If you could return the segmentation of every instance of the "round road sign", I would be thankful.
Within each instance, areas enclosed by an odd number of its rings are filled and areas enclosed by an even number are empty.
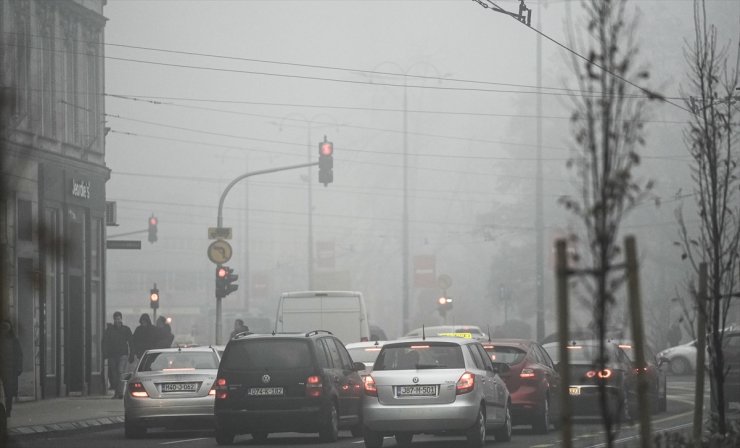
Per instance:
[[[232,248],[228,242],[224,240],[218,239],[209,245],[207,252],[208,257],[212,262],[216,264],[220,264],[228,262],[231,258],[232,254]]]

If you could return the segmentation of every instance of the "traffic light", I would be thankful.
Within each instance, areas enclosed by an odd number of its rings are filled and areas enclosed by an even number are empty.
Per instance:
[[[150,291],[150,308],[153,309],[158,309],[159,307],[159,303],[160,299],[159,290],[156,288],[156,284]]]
[[[238,285],[232,283],[238,280],[238,275],[233,273],[233,269],[226,266],[219,266],[216,270],[216,298],[220,299],[225,297],[238,289]]]
[[[148,242],[153,243],[157,241],[157,231],[158,219],[152,214],[148,220]]]
[[[437,298],[437,309],[441,316],[445,316],[447,312],[452,309],[453,305],[453,301],[451,298],[444,296]]]
[[[325,140],[319,143],[319,182],[327,186],[328,184],[333,182],[333,143]]]

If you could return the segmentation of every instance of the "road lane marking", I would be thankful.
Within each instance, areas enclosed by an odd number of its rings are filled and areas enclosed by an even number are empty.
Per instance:
[[[159,443],[162,445],[166,445],[179,443],[183,443],[197,441],[210,439],[211,438],[202,437],[200,438],[188,439],[171,441]]]

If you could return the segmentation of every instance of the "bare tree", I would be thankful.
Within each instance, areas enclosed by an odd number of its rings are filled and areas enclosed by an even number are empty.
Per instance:
[[[583,270],[578,282],[584,293],[581,298],[593,309],[592,326],[599,340],[599,350],[595,368],[604,369],[609,361],[605,341],[612,310],[616,303],[615,294],[624,281],[624,273],[618,266],[621,251],[617,243],[621,224],[629,211],[649,193],[653,183],[636,179],[631,172],[641,163],[637,149],[645,145],[643,124],[649,101],[658,97],[635,83],[648,79],[648,72],[635,66],[638,50],[635,40],[636,20],[626,12],[626,0],[583,0],[587,18],[587,34],[584,44],[578,46],[586,49],[587,58],[572,57],[572,67],[582,93],[575,99],[571,122],[574,144],[574,155],[568,162],[568,167],[575,170],[579,192],[577,197],[563,197],[560,201],[577,219],[584,228],[588,259],[581,260],[581,266],[591,266]],[[600,405],[607,436],[607,447],[613,446],[616,435],[612,412],[615,404],[608,401],[604,379],[600,381]],[[617,405],[619,412],[627,414],[627,394]],[[576,39],[572,35],[569,40],[574,43]]]
[[[735,55],[734,67],[730,65],[727,48],[718,48],[716,26],[707,23],[704,0],[694,2],[695,41],[686,44],[686,58],[689,68],[691,96],[687,103],[692,112],[684,138],[692,159],[692,177],[699,218],[699,229],[693,232],[687,227],[681,207],[676,212],[682,256],[698,274],[698,264],[705,261],[708,265],[708,303],[697,303],[697,310],[706,316],[707,342],[714,423],[719,434],[725,435],[727,430],[726,405],[724,394],[725,366],[722,345],[732,294],[738,287],[737,270],[739,266],[740,232],[740,202],[737,191],[740,186],[738,163],[736,120],[739,114],[735,96],[738,85],[740,50]]]

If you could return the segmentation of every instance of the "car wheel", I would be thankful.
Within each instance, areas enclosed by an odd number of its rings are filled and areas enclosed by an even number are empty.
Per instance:
[[[676,357],[671,360],[670,363],[671,372],[675,375],[682,375],[686,374],[690,372],[690,365],[687,359],[682,357]]]
[[[397,445],[397,446],[406,447],[410,446],[413,438],[413,434],[409,433],[397,433],[396,435],[395,433],[395,438]]]
[[[326,417],[325,421],[322,425],[322,427],[319,432],[320,441],[325,442],[335,442],[338,438],[338,416],[336,404],[332,403]]]
[[[510,411],[510,403],[507,403],[505,410],[505,421],[503,425],[494,431],[494,436],[496,440],[502,442],[506,442],[511,440],[512,430],[512,425]]]
[[[366,427],[362,429],[364,441],[366,448],[382,448],[384,438],[381,434]]]
[[[467,430],[466,434],[468,445],[469,447],[476,448],[482,447],[485,443],[486,439],[486,418],[485,413],[482,406],[479,410],[475,424],[471,428]]]
[[[255,432],[251,433],[253,440],[254,440],[259,443],[263,443],[267,440],[269,433],[265,432]]]
[[[139,425],[137,425],[132,422],[125,420],[124,427],[125,437],[133,439],[138,438],[143,438],[146,434],[146,428]]]
[[[538,434],[545,434],[549,431],[550,423],[550,415],[549,398],[546,397],[543,404],[541,411],[535,414],[533,423],[532,424],[533,431]]]

